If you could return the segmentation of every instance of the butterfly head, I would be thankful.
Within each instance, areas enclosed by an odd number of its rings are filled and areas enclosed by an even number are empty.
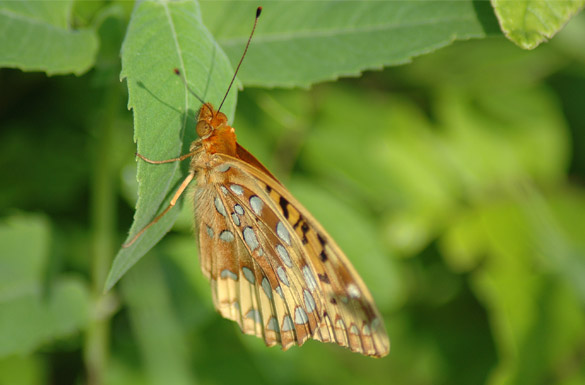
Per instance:
[[[204,103],[201,108],[196,128],[197,133],[204,146],[206,151],[210,154],[217,153],[221,153],[234,156],[236,152],[236,137],[234,128],[229,126],[226,115],[221,112],[215,110],[213,106],[209,103]]]

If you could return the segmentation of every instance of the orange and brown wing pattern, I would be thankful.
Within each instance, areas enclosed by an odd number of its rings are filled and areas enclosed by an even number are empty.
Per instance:
[[[389,342],[378,312],[368,290],[351,264],[332,239],[316,221],[273,176],[255,166],[232,157],[218,154],[222,159],[222,178],[210,178],[224,182],[206,186],[198,185],[196,198],[202,268],[211,281],[215,304],[222,315],[239,323],[245,333],[260,336],[268,345],[281,344],[285,350],[293,345],[301,345],[309,338],[338,344],[367,355],[382,356],[388,353]],[[203,223],[202,218],[217,218],[209,223]]]

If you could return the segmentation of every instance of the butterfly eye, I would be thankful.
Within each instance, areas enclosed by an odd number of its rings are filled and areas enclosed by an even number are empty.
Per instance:
[[[211,133],[213,129],[211,125],[207,122],[203,120],[201,120],[197,123],[196,130],[196,131],[199,137],[202,138],[207,136]]]

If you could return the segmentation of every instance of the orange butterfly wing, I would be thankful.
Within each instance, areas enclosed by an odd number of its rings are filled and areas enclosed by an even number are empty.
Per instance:
[[[199,240],[202,270],[211,281],[214,303],[221,315],[237,322],[245,333],[261,337],[269,346],[280,344],[285,350],[293,345],[301,345],[309,338],[341,345],[363,354],[380,357],[389,353],[389,342],[380,315],[367,288],[349,261],[334,241],[311,215],[262,164],[242,147],[237,144],[234,156],[217,152],[208,158],[204,168],[197,169],[196,212],[197,236]]]

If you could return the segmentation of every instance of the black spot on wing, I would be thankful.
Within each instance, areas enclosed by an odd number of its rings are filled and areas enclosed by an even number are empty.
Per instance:
[[[327,242],[326,241],[321,234],[317,233],[317,237],[322,247],[322,250],[319,256],[322,262],[326,262],[328,259],[328,257],[326,253],[325,252],[325,246]]]
[[[303,222],[302,226],[301,224],[301,230],[303,234],[302,238],[302,242],[303,244],[307,244],[308,242],[307,236],[306,235],[310,228],[309,227],[306,222]]]
[[[289,218],[289,214],[288,209],[289,202],[283,197],[281,196],[279,199],[279,204],[282,210],[283,216],[287,219]]]
[[[302,216],[300,214],[297,220],[293,226],[294,229],[296,230],[301,223],[304,223],[304,220]]]

